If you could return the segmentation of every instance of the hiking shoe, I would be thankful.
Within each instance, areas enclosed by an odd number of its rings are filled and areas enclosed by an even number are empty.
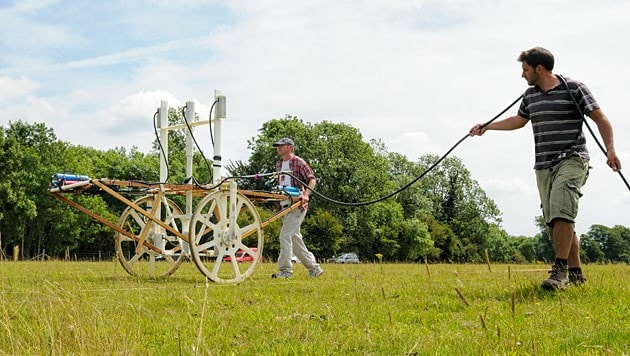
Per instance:
[[[579,273],[569,272],[569,280],[571,284],[578,285],[584,285],[586,282],[587,278],[581,273]]]
[[[284,271],[280,271],[282,272],[276,273],[271,275],[272,278],[287,278],[287,279],[292,277],[292,273]]]
[[[309,274],[311,278],[315,278],[321,276],[324,272],[324,270],[322,268],[318,267],[309,271]]]
[[[547,290],[562,290],[566,289],[569,285],[569,280],[568,267],[565,265],[554,264],[552,267],[549,278],[542,282],[541,287]]]

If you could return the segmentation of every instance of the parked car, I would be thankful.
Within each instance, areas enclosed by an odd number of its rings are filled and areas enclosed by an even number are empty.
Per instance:
[[[245,251],[240,249],[235,253],[235,258],[236,262],[252,262],[254,258],[254,256],[245,252]],[[231,256],[226,256],[223,261],[231,261]],[[249,249],[251,249],[253,253],[257,253],[257,248],[253,247]],[[260,260],[262,260],[262,256],[260,256]]]
[[[331,262],[338,263],[360,263],[359,256],[355,253],[343,253],[331,259]]]

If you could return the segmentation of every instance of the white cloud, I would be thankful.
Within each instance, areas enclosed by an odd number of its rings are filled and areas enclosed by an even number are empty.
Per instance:
[[[115,116],[122,119],[134,119],[138,117],[146,116],[147,112],[155,111],[156,108],[159,107],[162,100],[170,101],[172,105],[176,106],[180,105],[179,102],[170,92],[161,90],[163,91],[145,92],[141,92],[128,96],[124,98],[110,109],[109,112]]]
[[[61,0],[23,0],[19,1],[16,1],[12,9],[17,12],[21,12],[28,13],[36,12],[49,6],[60,1]]]
[[[21,49],[25,52],[23,56],[27,58],[29,53],[37,52],[39,49],[52,47],[70,43],[75,43],[81,41],[80,37],[67,30],[62,26],[52,23],[44,23],[32,20],[37,17],[39,12],[59,2],[59,0],[26,0],[24,1],[17,1],[14,6],[3,10],[0,14],[0,28],[3,34],[0,42],[10,48],[17,48]]]
[[[514,178],[510,179],[493,179],[485,180],[479,183],[485,188],[486,193],[495,196],[507,195],[512,196],[520,196],[524,195],[537,194],[536,187],[521,178]]]
[[[63,115],[63,109],[55,105],[49,98],[32,95],[27,95],[38,85],[27,80],[21,80],[16,82],[16,86],[9,88],[4,88],[4,91],[14,91],[3,96],[4,100],[0,99],[0,102],[11,103],[11,105],[4,105],[0,106],[0,123],[14,122],[19,121],[44,123],[49,127],[53,126],[57,123],[56,119],[60,113]],[[12,96],[15,99],[11,100]]]
[[[7,76],[0,76],[0,103],[4,101],[8,101],[17,100],[22,97],[33,92],[41,85],[22,75],[18,80]]]

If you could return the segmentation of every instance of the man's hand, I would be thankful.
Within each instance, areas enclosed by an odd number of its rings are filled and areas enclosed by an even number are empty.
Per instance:
[[[612,168],[614,172],[617,172],[621,170],[621,164],[619,158],[618,158],[614,149],[610,149],[607,153],[607,165]]]
[[[309,195],[305,193],[303,193],[300,197],[302,203],[301,206],[302,211],[308,209],[309,199],[310,201]]]
[[[482,124],[477,124],[471,128],[469,132],[469,136],[479,136],[483,135],[486,131],[486,128],[481,128]]]

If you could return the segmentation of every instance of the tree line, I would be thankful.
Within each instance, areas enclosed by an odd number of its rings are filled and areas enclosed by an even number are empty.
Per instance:
[[[470,174],[461,160],[454,156],[448,157],[427,174],[396,195],[369,205],[353,206],[344,203],[357,203],[377,200],[408,184],[435,163],[439,157],[428,154],[411,161],[401,154],[389,151],[380,140],[364,141],[360,132],[350,125],[325,121],[313,124],[292,116],[265,121],[257,135],[246,142],[251,153],[247,161],[230,161],[225,167],[230,176],[241,177],[273,172],[278,157],[272,145],[279,137],[290,136],[296,143],[296,153],[310,163],[318,177],[316,191],[328,199],[314,195],[302,228],[306,243],[318,258],[324,260],[341,252],[356,252],[364,260],[376,260],[379,253],[385,261],[482,262],[487,254],[491,261],[521,263],[553,260],[553,249],[541,217],[531,217],[541,232],[533,236],[511,236],[501,226],[501,212]],[[98,178],[129,180],[158,181],[160,148],[156,139],[149,153],[119,148],[103,151],[58,140],[52,130],[43,124],[18,121],[0,127],[0,232],[1,252],[6,256],[15,245],[20,246],[21,258],[29,259],[45,253],[56,259],[77,251],[90,251],[114,255],[113,231],[47,194],[53,174],[67,172]],[[630,229],[626,227],[594,225],[581,237],[582,257],[585,262],[630,262]],[[89,195],[72,193],[68,197],[114,223],[126,206],[105,193]],[[169,134],[169,183],[185,182],[185,132],[181,130]],[[265,257],[275,259],[279,252],[278,234],[280,226],[277,222],[265,227]],[[197,150],[193,158],[195,179],[203,183],[211,180],[211,166]],[[240,189],[271,190],[277,183],[272,179],[237,178]],[[263,220],[275,214],[274,205],[262,204],[257,207]],[[180,109],[169,109],[170,123],[183,123]]]

